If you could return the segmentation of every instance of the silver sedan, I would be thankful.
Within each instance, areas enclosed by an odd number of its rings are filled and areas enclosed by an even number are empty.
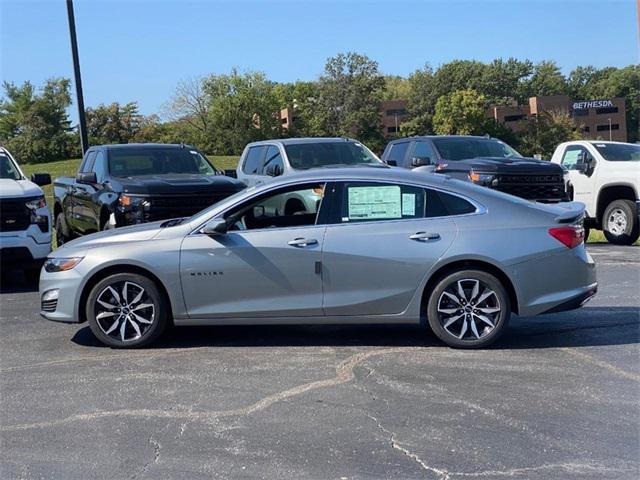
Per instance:
[[[50,320],[64,322],[88,322],[96,337],[111,347],[141,347],[155,342],[168,325],[411,323],[423,325],[448,345],[456,347],[484,347],[503,334],[512,312],[525,316],[578,308],[595,294],[597,287],[594,262],[584,247],[583,204],[542,205],[443,176],[424,175],[398,169],[360,168],[310,171],[239,192],[192,217],[117,229],[90,235],[71,242],[51,254],[42,271],[40,281],[41,315]],[[317,199],[302,210],[283,207],[282,199],[298,196]]]

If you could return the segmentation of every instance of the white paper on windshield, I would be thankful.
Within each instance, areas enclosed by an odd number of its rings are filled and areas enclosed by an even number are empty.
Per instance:
[[[399,186],[370,186],[366,187],[348,187],[348,220],[385,219],[401,218],[401,190]]]
[[[412,193],[402,193],[402,216],[415,216],[415,206],[416,198],[415,200],[416,195]]]

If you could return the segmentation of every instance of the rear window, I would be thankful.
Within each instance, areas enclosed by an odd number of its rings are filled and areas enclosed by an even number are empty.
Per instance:
[[[601,155],[608,161],[636,161],[640,160],[640,145],[636,144],[625,144],[603,143],[595,143],[593,144]]]
[[[305,143],[286,145],[285,150],[291,166],[293,169],[304,170],[312,168],[338,166],[369,165],[384,165],[381,161],[370,151],[363,145],[357,142],[337,141],[331,142]]]
[[[492,139],[468,138],[434,138],[433,142],[443,160],[454,161],[485,157],[514,158],[520,158],[521,156],[518,152],[500,140]]]
[[[216,173],[215,168],[197,151],[186,148],[159,148],[127,149],[123,148],[109,150],[109,171],[113,176],[124,177],[130,177],[148,175],[181,174],[199,174],[212,175]]]

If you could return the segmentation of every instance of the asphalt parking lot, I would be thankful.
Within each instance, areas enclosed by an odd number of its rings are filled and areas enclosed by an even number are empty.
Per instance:
[[[38,294],[23,283],[18,273],[5,272],[0,297],[0,479],[280,478],[347,479],[363,478],[424,479],[496,478],[553,479],[634,479],[640,476],[640,247],[589,246],[598,266],[599,294],[581,310],[533,318],[513,318],[510,329],[497,346],[485,351],[458,351],[441,346],[433,336],[413,327],[216,327],[175,329],[158,347],[140,351],[119,351],[99,346],[86,325],[50,324],[38,316]]]

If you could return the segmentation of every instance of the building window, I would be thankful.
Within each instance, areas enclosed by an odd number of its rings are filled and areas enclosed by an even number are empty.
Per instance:
[[[618,107],[605,107],[603,108],[597,108],[596,110],[596,114],[600,115],[601,114],[605,114],[618,113]]]
[[[393,126],[389,126],[391,127],[387,127],[387,133],[397,133],[399,131],[399,127]]]
[[[389,116],[402,116],[407,114],[407,113],[406,109],[402,108],[398,109],[392,109],[386,110],[386,115]]]
[[[587,109],[581,109],[577,110],[573,110],[571,114],[575,117],[582,116],[588,116],[588,112],[589,113]]]
[[[515,115],[508,115],[504,117],[504,121],[507,122],[511,122],[524,120],[526,117],[526,115],[522,114],[519,114]]]
[[[597,126],[597,130],[598,132],[603,131],[615,130],[619,130],[619,124],[615,124],[607,125],[609,124],[605,125],[599,125]]]
[[[590,132],[590,128],[589,126],[585,126],[583,129],[583,132],[588,133]]]

